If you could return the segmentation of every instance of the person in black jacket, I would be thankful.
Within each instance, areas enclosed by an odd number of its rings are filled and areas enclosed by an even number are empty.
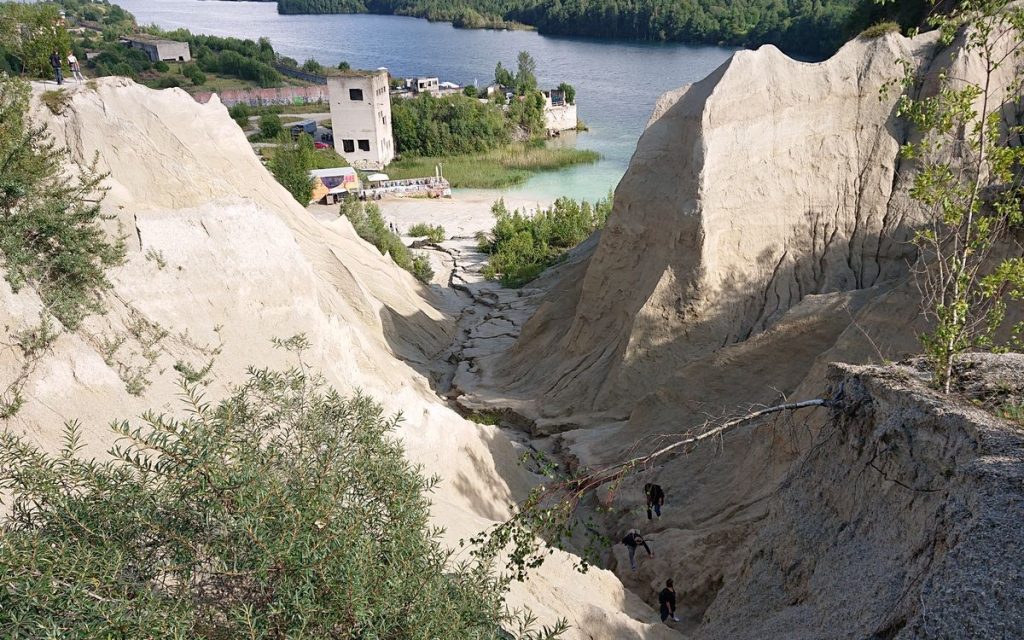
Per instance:
[[[637,566],[635,558],[636,551],[638,546],[642,545],[647,552],[649,557],[653,558],[653,553],[639,532],[635,529],[630,529],[622,541],[627,548],[632,571],[637,571]]]
[[[646,497],[647,513],[648,520],[652,520],[652,510],[660,519],[661,515],[661,508],[664,504],[665,496],[664,492],[658,484],[647,483],[644,487],[644,492]]]
[[[49,58],[49,61],[54,72],[56,82],[59,86],[63,84],[62,64],[62,59],[57,50],[54,50]]]
[[[673,621],[680,622],[675,614],[676,608],[676,596],[672,579],[666,580],[666,587],[660,592],[658,597],[660,608],[660,614],[662,622],[665,622],[670,616]]]

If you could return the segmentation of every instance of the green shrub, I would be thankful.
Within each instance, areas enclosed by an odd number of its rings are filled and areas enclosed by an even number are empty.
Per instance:
[[[446,239],[446,235],[444,227],[440,225],[431,225],[424,223],[417,223],[408,230],[408,235],[414,237],[426,237],[433,242],[438,243],[442,242]]]
[[[158,89],[164,89],[180,87],[181,83],[178,79],[172,76],[165,76],[160,78],[156,83],[155,87]]]
[[[247,118],[252,115],[252,111],[249,105],[245,103],[238,103],[228,108],[229,116],[234,119],[243,118]]]
[[[183,66],[181,71],[183,75],[191,81],[193,85],[198,86],[205,84],[206,80],[206,76],[199,68],[196,64],[188,64]]]
[[[860,33],[859,37],[866,39],[876,39],[884,36],[890,33],[900,33],[900,26],[898,23],[891,21],[886,21],[872,25]]]
[[[275,138],[281,134],[283,130],[281,119],[277,114],[268,113],[261,116],[259,121],[260,135],[262,139],[271,139]]]
[[[178,420],[162,413],[147,413],[139,426],[124,421],[112,427],[121,438],[106,461],[80,457],[81,433],[76,423],[68,425],[63,451],[52,457],[11,432],[0,432],[0,489],[10,498],[0,543],[0,625],[6,637],[265,638],[493,638],[501,625],[514,622],[501,603],[507,581],[497,579],[483,563],[455,562],[438,541],[438,530],[430,526],[428,493],[435,484],[407,461],[393,432],[398,419],[385,417],[380,406],[364,395],[345,398],[299,367],[285,372],[253,369],[247,382],[218,404],[205,402],[199,387],[184,385],[186,418]]]
[[[410,271],[419,281],[425,284],[429,284],[435,273],[430,265],[429,259],[424,255],[418,254],[413,256]]]
[[[400,154],[419,156],[442,156],[486,151],[509,143],[511,136],[503,111],[494,105],[481,103],[477,100],[463,95],[455,95],[437,98],[426,93],[414,98],[394,101],[392,105],[392,121],[396,148]]]
[[[491,208],[497,222],[490,233],[477,236],[480,248],[491,255],[483,272],[488,279],[497,279],[506,287],[518,287],[534,279],[548,267],[560,260],[565,251],[580,243],[596,230],[604,227],[612,205],[610,196],[592,206],[587,202],[578,202],[568,198],[559,198],[552,207],[530,216],[518,210],[509,212],[501,199]]]
[[[382,215],[378,206],[374,203],[364,203],[354,199],[345,201],[341,206],[341,214],[348,218],[359,236],[372,244],[383,254],[389,254],[394,262],[404,269],[412,272],[413,264],[411,253],[398,236],[390,230]]]
[[[43,127],[33,126],[28,120],[29,84],[0,75],[0,156],[3,160],[3,171],[0,175],[0,252],[4,265],[4,275],[15,293],[26,285],[36,290],[49,311],[68,328],[75,328],[85,315],[102,310],[100,294],[110,286],[105,274],[106,268],[123,263],[125,251],[122,240],[110,238],[101,227],[104,217],[99,206],[103,196],[102,181],[106,176],[98,171],[96,159],[91,165],[77,167],[73,173],[66,170],[71,161],[67,153],[55,145]]]
[[[167,73],[170,68],[166,62],[162,61],[158,61],[153,64],[153,69],[157,71],[163,73]]]

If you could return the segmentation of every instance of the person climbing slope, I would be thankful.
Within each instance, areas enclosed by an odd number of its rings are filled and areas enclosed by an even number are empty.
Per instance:
[[[652,510],[660,519],[661,515],[661,507],[664,505],[665,495],[660,485],[651,483],[647,483],[644,487],[644,492],[646,497],[647,513],[648,520],[652,520]]]
[[[630,529],[621,542],[627,547],[631,568],[634,571],[638,570],[635,558],[636,551],[638,546],[642,545],[652,559],[654,555],[644,539],[636,529]]]
[[[680,622],[675,614],[676,608],[676,596],[672,579],[666,580],[666,587],[660,592],[658,597],[660,608],[660,614],[662,622],[665,622],[670,616],[673,621]]]

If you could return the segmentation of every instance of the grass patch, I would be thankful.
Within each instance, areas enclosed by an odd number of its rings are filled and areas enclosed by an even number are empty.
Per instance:
[[[393,179],[414,178],[433,175],[435,165],[442,164],[444,176],[454,188],[502,188],[524,183],[534,172],[559,170],[573,165],[594,163],[600,159],[600,154],[593,151],[560,147],[554,148],[543,145],[517,143],[503,148],[480,153],[445,157],[419,157],[402,159],[389,165],[388,174]]]
[[[865,39],[876,39],[884,36],[890,33],[900,33],[900,26],[898,23],[891,21],[884,21],[868,27],[858,36]]]
[[[499,425],[501,420],[501,413],[497,411],[485,410],[476,410],[466,416],[466,419],[482,425],[495,426]]]
[[[61,115],[70,102],[70,95],[63,89],[49,90],[43,92],[40,97],[41,102],[49,109],[52,114],[57,115]]]

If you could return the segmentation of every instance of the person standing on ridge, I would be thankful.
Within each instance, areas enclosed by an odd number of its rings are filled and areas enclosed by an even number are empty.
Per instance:
[[[631,568],[634,571],[638,570],[635,558],[636,551],[638,546],[642,545],[650,557],[654,557],[653,553],[640,533],[635,529],[630,529],[621,542],[627,547]]]
[[[69,52],[67,59],[69,66],[74,78],[79,82],[85,81],[85,79],[81,72],[79,63],[77,58],[73,52]]]
[[[57,50],[54,50],[49,58],[49,61],[53,69],[56,82],[59,86],[63,84],[62,62],[61,57]]]
[[[660,607],[660,613],[661,621],[665,622],[670,616],[675,623],[680,621],[675,615],[676,609],[676,594],[674,590],[673,579],[666,580],[666,586],[659,594],[658,599]]]
[[[660,519],[661,515],[661,508],[664,503],[665,495],[660,485],[656,484],[648,483],[644,485],[644,492],[646,497],[647,513],[648,520],[652,520],[652,510]]]

